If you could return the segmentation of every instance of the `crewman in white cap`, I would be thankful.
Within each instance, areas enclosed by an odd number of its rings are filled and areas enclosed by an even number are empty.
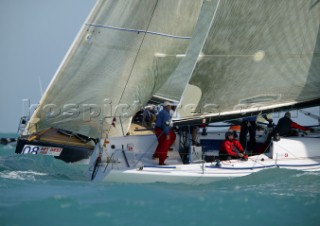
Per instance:
[[[163,105],[164,107],[162,111],[160,111],[156,118],[155,129],[155,133],[157,137],[158,141],[158,145],[156,150],[153,156],[154,159],[159,157],[159,165],[165,165],[165,162],[169,148],[174,142],[176,138],[176,136],[172,129],[171,127],[170,129],[171,114],[170,116],[171,103],[167,101],[165,101]]]

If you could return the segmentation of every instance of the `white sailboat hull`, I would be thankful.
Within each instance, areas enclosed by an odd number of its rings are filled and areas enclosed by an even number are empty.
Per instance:
[[[154,183],[158,182],[171,183],[200,184],[206,184],[228,179],[246,176],[266,169],[277,168],[293,169],[307,171],[320,171],[320,137],[309,137],[283,138],[277,142],[273,142],[272,146],[269,152],[264,154],[256,155],[249,157],[247,161],[241,160],[230,160],[218,162],[209,162],[199,161],[188,164],[183,164],[177,155],[173,152],[169,152],[169,156],[165,163],[170,165],[159,166],[157,160],[152,160],[151,157],[155,148],[157,143],[154,136],[149,136],[134,136],[123,139],[130,143],[130,147],[134,146],[134,150],[119,150],[115,152],[114,162],[105,163],[104,160],[105,156],[102,157],[102,161],[95,170],[95,175],[93,179],[99,181],[129,183]],[[147,152],[141,154],[139,150],[143,150],[143,147],[150,147]],[[93,165],[89,171],[89,176],[92,176]],[[193,150],[193,156],[196,156],[197,150]],[[214,136],[219,137],[222,133],[218,133]],[[143,146],[138,145],[138,141]],[[123,158],[126,156],[127,161]],[[122,141],[119,137],[118,141]]]
[[[273,161],[266,162],[267,165],[253,166],[253,161],[249,160],[251,165],[237,162],[233,166],[229,167],[224,166],[220,168],[213,165],[205,164],[205,170],[202,170],[202,164],[193,164],[183,167],[179,166],[153,167],[144,167],[143,169],[119,170],[111,170],[109,174],[103,178],[103,181],[110,182],[135,183],[154,183],[158,182],[173,183],[198,184],[206,184],[228,179],[246,176],[259,171],[272,168],[280,168],[293,169],[307,171],[320,171],[320,158],[312,160],[308,159],[300,160],[294,160],[282,161],[277,164]]]

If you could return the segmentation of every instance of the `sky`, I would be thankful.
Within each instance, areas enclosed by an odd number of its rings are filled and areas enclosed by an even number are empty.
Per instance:
[[[27,101],[23,99],[29,99],[31,104],[37,104],[41,98],[41,94],[46,89],[68,50],[97,0],[0,0],[0,25],[1,29],[0,42],[0,107],[0,133],[4,133],[17,132],[20,117],[28,112]]]
[[[0,0],[0,23],[1,27],[0,44],[0,73],[1,77],[0,88],[0,133],[6,133],[17,132],[20,117],[27,114],[28,110],[28,101],[32,105],[36,105],[39,101],[42,94],[50,82],[68,50],[97,0]],[[317,120],[306,121],[302,120],[297,122],[308,125],[317,124]],[[319,116],[320,109],[319,107],[311,111]],[[300,112],[295,112],[292,116],[297,117]]]

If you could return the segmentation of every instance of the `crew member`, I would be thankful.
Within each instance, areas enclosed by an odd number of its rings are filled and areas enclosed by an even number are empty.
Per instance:
[[[305,131],[312,131],[311,129],[300,125],[299,124],[292,121],[290,112],[286,112],[284,116],[285,117],[280,118],[276,127],[274,131],[274,134],[278,134],[277,133],[281,136],[293,136],[298,135],[292,131],[292,127],[293,128]]]
[[[171,103],[167,101],[165,101],[163,105],[164,106],[163,110],[160,111],[156,118],[155,129],[155,133],[157,137],[158,141],[158,145],[155,152],[153,156],[154,159],[159,157],[159,165],[165,165],[165,160],[166,160],[169,147],[173,144],[176,138],[175,134],[170,126],[171,114],[170,116]]]
[[[234,138],[234,134],[232,131],[228,131],[225,135],[225,139],[220,146],[219,155],[220,160],[229,160],[233,159],[242,158],[246,159],[247,157],[244,152],[244,149],[238,140]]]

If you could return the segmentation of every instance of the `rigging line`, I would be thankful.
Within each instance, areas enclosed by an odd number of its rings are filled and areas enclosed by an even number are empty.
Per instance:
[[[178,36],[156,32],[145,30],[136,29],[124,28],[107,25],[95,24],[88,24],[87,22],[86,26],[92,27],[105,28],[109,29],[122,31],[135,32],[140,32],[142,33],[156,35],[170,38],[183,39],[190,39],[193,37],[182,36]]]
[[[141,49],[145,39],[147,33],[145,33],[143,37],[137,52],[133,62],[132,66],[130,70],[129,75],[124,88],[119,99],[119,103],[118,103],[119,105],[121,101],[127,88],[127,86],[129,82],[133,72],[134,68],[136,62]],[[149,28],[151,22],[156,8],[157,8],[158,2],[160,0],[157,0],[157,1],[154,7],[151,18],[150,18],[147,28]]]

